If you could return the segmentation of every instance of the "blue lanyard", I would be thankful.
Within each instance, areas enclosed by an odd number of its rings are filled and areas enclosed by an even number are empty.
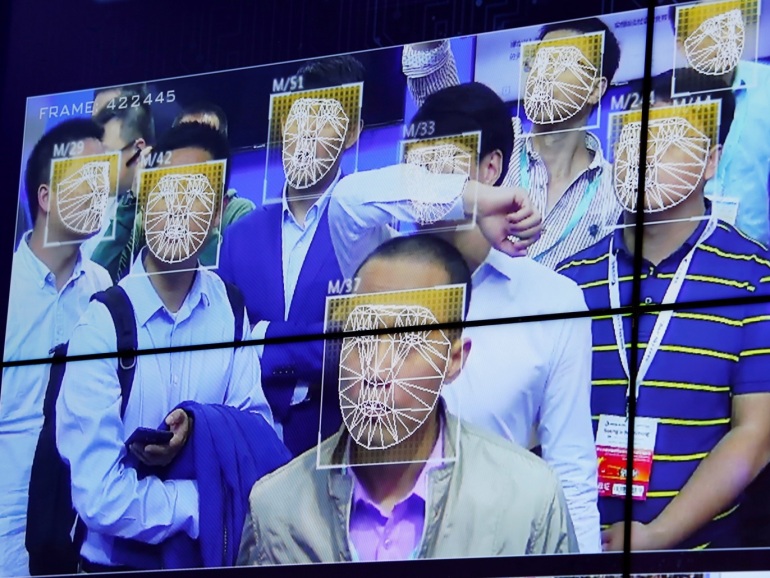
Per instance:
[[[558,240],[549,248],[535,257],[534,260],[539,261],[551,252],[571,234],[577,225],[583,218],[587,212],[590,205],[599,190],[600,178],[597,174],[597,177],[589,183],[579,203],[570,220],[562,232]],[[523,147],[520,159],[520,164],[521,186],[529,192],[530,183],[526,147]]]

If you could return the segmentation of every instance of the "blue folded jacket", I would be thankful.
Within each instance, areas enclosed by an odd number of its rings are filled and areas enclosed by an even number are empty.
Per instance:
[[[132,460],[140,476],[155,475],[163,479],[192,479],[197,481],[200,509],[199,537],[195,541],[181,531],[156,547],[131,540],[118,539],[115,544],[114,562],[137,569],[173,569],[234,566],[237,558],[243,526],[249,506],[248,499],[251,488],[257,480],[290,461],[291,455],[262,416],[223,405],[184,402],[178,406],[193,416],[193,430],[185,446],[171,465],[161,470],[144,466]],[[163,423],[160,428],[168,429]]]

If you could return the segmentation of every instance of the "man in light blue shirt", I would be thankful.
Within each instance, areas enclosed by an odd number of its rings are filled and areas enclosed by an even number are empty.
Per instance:
[[[71,469],[73,505],[88,530],[81,551],[83,569],[87,572],[115,569],[123,564],[116,556],[116,538],[127,538],[155,545],[182,531],[195,540],[200,530],[198,488],[195,480],[162,480],[154,475],[139,479],[134,469],[124,466],[127,450],[124,443],[137,427],[157,428],[165,419],[174,436],[167,446],[133,444],[129,450],[149,466],[164,466],[172,462],[187,441],[192,419],[176,406],[187,400],[205,404],[223,404],[262,415],[272,427],[273,418],[261,389],[259,361],[255,347],[230,347],[137,356],[134,383],[123,420],[119,416],[120,388],[117,374],[118,358],[112,357],[68,363],[57,403],[57,448]],[[177,211],[190,193],[177,188],[165,202],[142,191],[140,195],[148,246],[140,252],[130,274],[120,282],[135,310],[138,350],[230,342],[249,333],[245,314],[241,336],[232,335],[235,319],[222,279],[199,265],[198,255],[217,218],[223,190],[210,188],[208,199],[198,206],[196,218],[183,219]],[[158,143],[157,152],[171,152],[168,166],[191,166],[184,176],[190,183],[203,174],[201,164],[229,158],[228,143],[213,127],[190,122],[171,129]],[[69,347],[69,355],[115,352],[116,346],[115,327],[105,306],[93,301],[73,331]],[[199,242],[174,244],[181,234]],[[204,205],[216,207],[205,215]],[[206,222],[204,229],[195,229],[202,220]]]
[[[770,179],[770,117],[767,112],[770,108],[770,66],[764,63],[742,60],[721,75],[726,85],[730,87],[735,97],[735,114],[721,152],[716,175],[706,185],[705,193],[712,201],[715,214],[734,225],[743,233],[765,245],[770,244],[770,202],[769,197]],[[676,22],[676,8],[672,7],[668,13],[673,27]],[[677,40],[677,50],[683,55],[687,54],[681,41]],[[751,38],[750,28],[746,25],[746,42]],[[698,68],[703,68],[704,63],[698,63]]]
[[[30,214],[34,216],[33,229],[24,234],[13,259],[4,351],[4,362],[49,358],[54,347],[66,341],[93,294],[110,286],[111,281],[105,269],[82,257],[80,245],[89,236],[73,232],[64,225],[57,201],[57,185],[50,181],[51,165],[57,146],[63,143],[78,143],[70,152],[79,150],[81,156],[103,153],[101,129],[89,120],[76,119],[63,122],[46,133],[34,147],[27,161],[25,183]],[[4,367],[0,392],[0,464],[0,526],[0,576],[29,575],[29,563],[25,540],[28,491],[33,457],[43,422],[43,406],[50,364],[43,363],[35,365]]]

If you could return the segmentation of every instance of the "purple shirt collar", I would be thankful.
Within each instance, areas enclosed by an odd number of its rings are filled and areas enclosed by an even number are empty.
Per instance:
[[[444,465],[444,420],[440,417],[438,438],[411,492],[395,505],[389,515],[385,514],[377,503],[370,496],[355,474],[352,467],[347,469],[353,480],[353,486],[348,533],[351,547],[355,558],[365,561],[378,560],[398,560],[409,559],[417,551],[422,540],[429,483],[429,472]]]

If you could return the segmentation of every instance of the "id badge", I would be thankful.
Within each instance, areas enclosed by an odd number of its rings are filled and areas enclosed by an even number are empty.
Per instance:
[[[734,227],[737,219],[740,202],[740,199],[735,197],[711,196],[707,196],[712,203],[712,214],[719,219],[728,223]]]
[[[627,418],[622,416],[602,415],[599,421],[596,443],[598,463],[598,480],[600,497],[609,497],[624,498],[626,494],[628,426]],[[656,419],[637,417],[635,421],[635,436],[632,481],[632,500],[646,500],[651,474],[658,423]]]

